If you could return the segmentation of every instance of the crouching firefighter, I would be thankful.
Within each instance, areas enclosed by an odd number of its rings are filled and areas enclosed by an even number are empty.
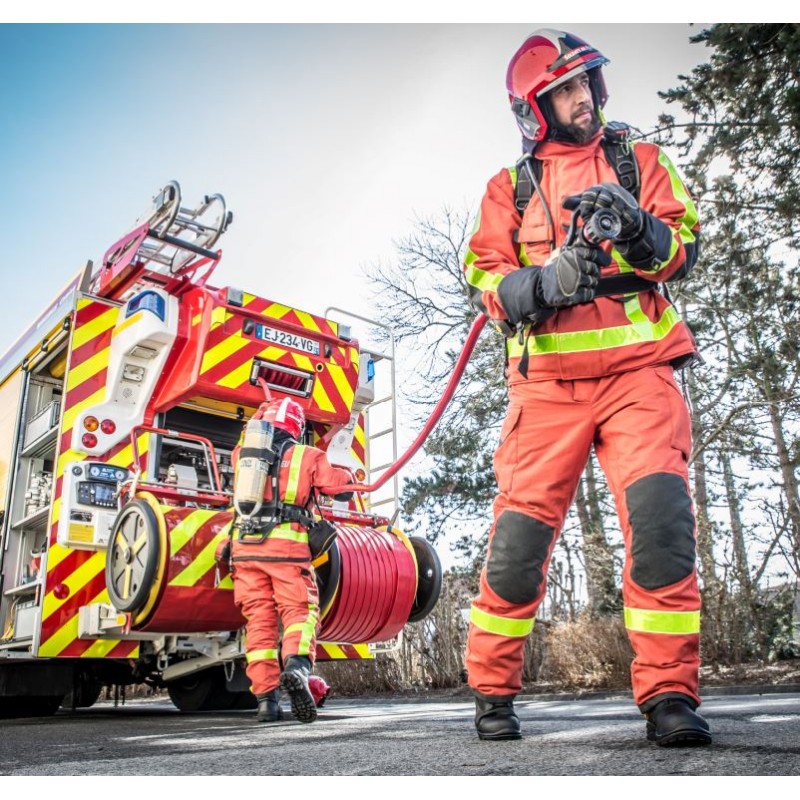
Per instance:
[[[305,425],[304,409],[290,398],[263,404],[246,426],[242,442],[234,451],[234,503],[238,516],[232,530],[232,561],[234,581],[234,599],[246,621],[246,670],[258,702],[257,721],[272,722],[283,718],[279,703],[281,687],[290,697],[292,715],[301,722],[311,723],[317,718],[316,704],[308,682],[313,666],[319,617],[318,589],[311,560],[332,545],[336,529],[326,521],[316,522],[308,507],[316,491],[351,482],[352,478],[348,470],[331,466],[323,450],[300,444]],[[284,632],[279,648],[279,621]],[[349,499],[349,495],[337,495],[337,499]]]

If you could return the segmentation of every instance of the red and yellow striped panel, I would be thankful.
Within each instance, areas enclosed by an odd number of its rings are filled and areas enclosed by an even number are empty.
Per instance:
[[[338,323],[262,298],[245,293],[243,307],[250,311],[256,312],[265,317],[282,320],[299,325],[313,332],[318,332],[330,337],[338,338]]]
[[[366,444],[366,430],[365,417],[362,412],[359,416],[355,426],[353,439],[351,447],[351,452],[354,458],[367,469],[368,465],[367,461],[368,455]]]
[[[347,424],[358,378],[359,358],[357,346],[338,340],[338,324],[313,315],[247,293],[241,308],[224,305],[216,290],[197,289],[182,298],[180,331],[187,344],[169,367],[170,376],[156,400],[155,407],[160,411],[192,398],[235,403],[240,406],[256,408],[263,399],[262,388],[250,383],[253,360],[257,359],[304,373],[313,381],[310,398],[296,398],[305,408],[308,419],[328,423]],[[314,340],[321,348],[318,356],[256,338],[254,333],[243,333],[244,322],[271,325],[280,330]]]
[[[152,632],[171,632],[190,633],[223,630],[237,630],[245,623],[233,600],[233,583],[230,574],[218,574],[215,554],[218,546],[228,538],[233,512],[161,505],[158,512],[163,516],[169,552],[161,555],[166,567],[158,572],[163,575],[163,586],[153,586],[150,597],[157,600],[141,624],[133,624],[137,630]]]
[[[374,655],[370,650],[368,644],[338,644],[322,642],[318,642],[316,649],[316,661],[345,660],[361,660],[374,659]]]
[[[92,657],[126,658],[138,656],[138,643],[128,641],[78,639],[78,612],[82,605],[110,602],[105,586],[106,553],[75,550],[60,545],[55,541],[60,513],[65,463],[84,460],[87,455],[70,450],[73,425],[77,417],[88,407],[103,401],[111,340],[119,309],[93,298],[79,297],[72,329],[61,424],[56,457],[50,534],[39,646],[36,654],[41,657]],[[133,464],[133,455],[130,443],[122,442],[98,460],[128,468]],[[140,455],[146,458],[147,436],[142,436],[138,443]],[[53,590],[59,586],[59,594],[67,590],[66,597],[58,598]]]

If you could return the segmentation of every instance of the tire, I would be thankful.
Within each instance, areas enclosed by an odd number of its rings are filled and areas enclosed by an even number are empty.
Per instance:
[[[258,702],[255,696],[250,691],[234,693],[235,700],[233,705],[231,707],[232,710],[252,710],[257,708]]]
[[[0,719],[35,717],[46,717],[53,716],[62,704],[64,696],[57,695],[55,696],[42,696],[0,697]]]
[[[182,677],[167,684],[167,691],[172,702],[181,712],[216,711],[232,710],[237,707],[242,707],[237,705],[242,700],[241,696],[250,693],[240,692],[233,693],[226,691],[224,670],[221,666],[208,669]]]
[[[80,708],[87,708],[93,706],[99,698],[104,685],[96,681],[86,680],[79,683],[74,691],[66,695],[62,703],[63,707],[70,710]]]

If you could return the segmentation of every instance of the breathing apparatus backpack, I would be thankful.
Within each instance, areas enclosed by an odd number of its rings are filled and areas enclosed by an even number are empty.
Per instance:
[[[305,528],[308,534],[312,559],[327,551],[332,545],[336,537],[336,528],[321,515],[317,521],[307,505],[301,506],[283,502],[280,495],[279,480],[281,462],[286,451],[293,446],[303,447],[290,438],[286,438],[276,444],[273,425],[264,419],[251,419],[245,428],[234,486],[234,508],[239,518],[238,531],[239,540],[246,543],[262,543],[277,525],[286,522],[294,522]],[[312,499],[316,504],[316,497],[312,492]]]

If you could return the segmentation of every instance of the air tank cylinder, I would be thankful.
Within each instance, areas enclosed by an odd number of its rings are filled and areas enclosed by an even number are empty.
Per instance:
[[[276,457],[272,449],[274,430],[272,423],[263,419],[251,418],[246,425],[243,444],[239,456],[234,483],[234,507],[245,525],[252,518],[258,515],[262,505],[270,467]]]

